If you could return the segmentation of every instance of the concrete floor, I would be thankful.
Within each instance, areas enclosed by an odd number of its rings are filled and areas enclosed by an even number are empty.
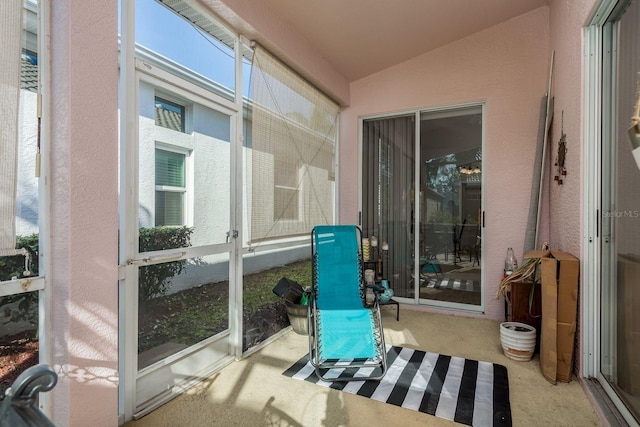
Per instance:
[[[126,427],[167,426],[384,426],[450,426],[456,423],[421,413],[334,390],[283,376],[282,372],[309,351],[307,337],[290,332],[246,359],[233,363],[195,387],[139,420],[126,423]],[[383,316],[386,344],[415,348],[427,351],[502,364],[508,369],[513,426],[597,426],[602,425],[577,379],[569,383],[550,384],[542,377],[537,353],[530,362],[516,362],[504,356],[500,345],[499,322],[474,318],[428,313],[402,307],[399,322],[395,318],[395,307],[384,307]]]

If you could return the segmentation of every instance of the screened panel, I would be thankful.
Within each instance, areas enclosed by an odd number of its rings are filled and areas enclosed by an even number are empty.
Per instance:
[[[227,330],[229,326],[229,260],[227,254],[218,254],[183,260],[146,266],[139,268],[138,352],[138,368],[143,369],[191,346]]]
[[[3,398],[7,389],[25,369],[38,363],[38,332],[39,318],[38,303],[39,291],[29,292],[0,298],[0,307],[2,314],[2,326],[0,330],[0,359],[7,364],[0,365],[2,374],[0,378],[0,393]]]
[[[243,351],[249,350],[293,323],[294,327],[303,328],[302,324],[306,325],[306,309],[304,309],[304,315],[288,317],[284,299],[273,292],[274,285],[283,277],[300,284],[303,287],[311,286],[311,251],[305,249],[300,260],[281,262],[264,270],[257,271],[258,258],[251,254],[247,254],[243,256],[244,273],[243,278]]]
[[[136,0],[136,42],[141,53],[151,60],[156,60],[153,54],[158,53],[176,66],[176,72],[189,81],[228,99],[233,100],[235,89],[235,54],[233,48],[233,36],[218,24],[199,11],[189,2],[181,0]]]
[[[35,173],[35,161],[38,148],[38,122],[37,105],[39,82],[38,51],[38,26],[37,3],[12,0],[0,2],[0,114],[0,207],[0,282],[14,279],[33,278],[40,275],[38,260],[39,248],[38,219],[39,201],[38,179]],[[28,290],[10,286],[1,286],[0,307],[0,402],[4,396],[6,390],[24,370],[38,363],[39,294],[38,285],[34,280]]]
[[[19,115],[21,59],[22,2],[14,1],[5,1],[0,3],[0,17],[1,21],[0,30],[0,55],[3,59],[0,63],[0,124],[0,181],[0,255],[11,255],[16,244],[15,236],[17,166],[19,125],[18,117]]]
[[[229,229],[231,204],[230,140],[232,133],[233,116],[198,96],[188,97],[177,85],[173,91],[169,85],[156,86],[152,77],[143,76],[139,84],[139,155],[137,171],[138,176],[139,224],[141,228],[187,226],[191,231],[190,244],[196,246],[225,243]],[[172,100],[167,103],[183,108],[186,113],[182,118],[186,132],[180,132],[162,125],[156,121],[159,100]],[[162,249],[179,248],[177,241],[173,245]]]
[[[249,231],[249,242],[254,242],[307,234],[314,225],[334,223],[336,123],[339,111],[338,105],[263,49],[258,46],[254,53],[251,80],[252,107],[251,112],[251,179]]]

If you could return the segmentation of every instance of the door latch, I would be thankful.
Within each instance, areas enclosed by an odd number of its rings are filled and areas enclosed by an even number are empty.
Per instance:
[[[237,230],[231,230],[226,233],[226,243],[229,243],[229,239],[232,238],[236,239],[239,235],[239,231]]]

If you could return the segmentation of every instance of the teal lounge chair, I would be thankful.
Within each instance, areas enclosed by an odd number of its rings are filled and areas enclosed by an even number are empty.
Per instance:
[[[355,226],[338,225],[336,226],[316,226],[312,232],[312,286],[309,296],[309,309],[308,313],[310,359],[318,377],[327,381],[342,381],[376,379],[382,378],[386,371],[386,353],[378,297],[384,289],[375,288],[373,305],[367,305],[362,263],[361,230]]]

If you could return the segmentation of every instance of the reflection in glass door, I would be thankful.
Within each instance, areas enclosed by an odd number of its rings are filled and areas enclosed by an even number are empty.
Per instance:
[[[475,106],[441,111],[362,120],[362,220],[363,236],[370,238],[374,236],[379,243],[371,261],[381,260],[381,275],[389,281],[396,297],[418,302],[447,306],[482,307],[481,277],[482,205],[482,106]]]
[[[482,304],[481,280],[482,276],[481,258],[482,224],[482,106],[422,113],[420,123],[420,233],[418,239],[419,257],[419,295],[421,299],[450,303],[478,306]]]
[[[603,75],[603,88],[616,88],[615,92],[604,90],[603,102],[602,192],[601,281],[600,308],[600,373],[614,402],[627,409],[631,417],[640,422],[640,185],[640,169],[631,155],[631,146],[627,132],[635,103],[636,87],[640,65],[640,1],[621,1],[604,28],[605,57]]]

